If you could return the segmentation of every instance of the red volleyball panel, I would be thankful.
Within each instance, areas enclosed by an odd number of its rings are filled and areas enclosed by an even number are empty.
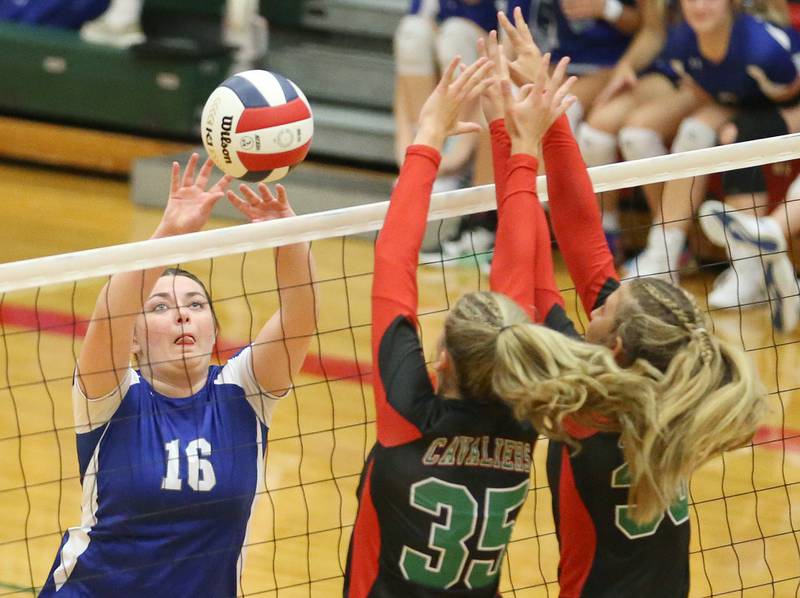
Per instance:
[[[305,102],[302,99],[298,98],[288,103],[281,105],[272,107],[248,108],[243,111],[237,125],[236,132],[239,133],[278,126],[293,122],[304,120],[311,117],[311,112]]]
[[[266,171],[282,167],[295,165],[305,158],[310,148],[311,143],[310,139],[307,143],[293,150],[281,153],[261,154],[242,152],[237,152],[237,155],[242,164],[250,171]]]

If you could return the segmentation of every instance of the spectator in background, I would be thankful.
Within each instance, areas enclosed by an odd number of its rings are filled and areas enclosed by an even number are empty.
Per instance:
[[[497,2],[493,0],[412,0],[409,12],[400,22],[394,37],[395,75],[394,117],[395,121],[395,152],[398,165],[402,164],[407,149],[414,137],[421,107],[436,86],[440,71],[456,56],[460,56],[466,66],[477,60],[476,42],[497,27]],[[443,151],[441,168],[433,192],[454,190],[470,183],[474,185],[488,184],[493,181],[490,146],[487,134],[474,133],[449,140]],[[441,241],[438,247],[420,256],[422,262],[442,260],[446,263],[463,255],[486,254],[493,247],[497,216],[492,212],[462,219],[453,235]],[[464,107],[463,120],[475,121],[480,119],[478,101],[473,101]],[[530,0],[506,0],[507,11],[520,6],[526,18]]]
[[[678,19],[677,7],[671,10],[662,0],[646,0],[642,7],[642,26],[613,70],[608,76],[606,86],[598,96],[591,111],[576,133],[584,159],[589,167],[616,162],[620,151],[624,160],[635,160],[669,153],[665,144],[671,141],[681,122],[699,103],[699,99],[688,85],[681,85],[679,78],[657,57],[661,51],[666,37],[667,22],[674,22]],[[611,250],[617,260],[622,256],[619,244],[620,226],[618,211],[618,192],[612,191],[601,195],[603,227]],[[662,184],[653,184],[643,187],[644,194],[651,211],[656,212]]]
[[[570,73],[579,77],[571,91],[576,98],[567,116],[574,131],[589,110],[595,98],[603,89],[610,79],[614,66],[625,53],[632,37],[640,28],[642,12],[646,4],[645,0],[537,0],[532,2],[530,18],[544,52],[550,51],[554,62],[565,56],[570,57]],[[506,34],[510,34],[513,28],[506,18],[501,24]]]
[[[614,67],[628,52],[632,36],[638,32],[648,16],[647,11],[653,9],[653,2],[645,0],[538,0],[532,9],[531,21],[536,23],[540,45],[546,49],[551,47],[554,60],[564,56],[571,57],[570,73],[580,76],[572,92],[578,98],[568,113],[570,123],[576,134],[584,128],[582,124],[585,115],[590,113],[597,97],[608,84],[614,73]],[[610,235],[606,237],[613,252],[616,248],[618,237]],[[618,221],[615,227],[605,227],[618,233]],[[595,165],[595,160],[586,160],[590,166]],[[616,205],[609,213],[616,214]],[[614,161],[615,152],[608,162]]]
[[[675,152],[711,147],[717,143],[717,131],[730,119],[739,113],[764,110],[775,104],[794,100],[800,90],[800,79],[794,60],[798,45],[795,34],[741,11],[729,0],[682,0],[681,7],[686,21],[672,28],[664,56],[673,70],[692,85],[701,100],[699,107],[681,123],[672,147]],[[705,194],[705,178],[698,177],[670,181],[665,184],[661,203],[654,215],[655,226],[650,230],[646,248],[628,267],[628,274],[636,276],[656,275],[677,280],[678,260],[685,244],[687,230],[695,209]],[[722,298],[738,295],[734,275],[732,286],[729,278],[723,278],[709,295],[709,307],[721,307]]]
[[[78,29],[86,22],[100,15],[108,6],[110,0],[0,0],[0,21],[8,21],[34,25],[48,26],[65,29]]]

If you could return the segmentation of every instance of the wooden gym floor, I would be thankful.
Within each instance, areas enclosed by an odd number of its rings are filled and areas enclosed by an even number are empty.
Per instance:
[[[246,596],[340,596],[345,554],[356,507],[355,489],[363,458],[373,441],[371,391],[368,380],[369,364],[369,295],[372,249],[368,239],[329,239],[314,245],[321,278],[322,321],[314,352],[293,393],[277,408],[270,433],[266,487],[261,489],[248,540],[249,547],[242,589]],[[29,596],[45,580],[64,529],[79,522],[80,496],[68,386],[81,333],[73,334],[72,317],[89,318],[101,280],[7,294],[2,299],[0,345],[0,595]],[[718,333],[744,346],[757,364],[770,393],[771,415],[756,439],[757,447],[740,449],[696,472],[692,484],[692,596],[797,596],[800,591],[800,381],[798,335],[773,335],[766,307],[715,313],[712,318]],[[145,239],[156,226],[160,213],[130,204],[127,183],[0,163],[0,263]],[[518,520],[502,582],[503,595],[525,597],[555,596],[557,549],[543,464],[546,442],[538,442],[530,496]],[[209,277],[227,343],[245,342],[276,306],[270,252],[261,252],[188,265],[202,276]],[[462,293],[487,284],[474,265],[445,270],[429,267],[420,269],[423,337],[427,354],[431,353],[448,304]],[[695,274],[685,282],[701,299],[712,282],[711,275]],[[562,289],[571,286],[560,262],[557,271]],[[567,291],[567,302],[574,313],[575,294]],[[211,226],[227,226],[235,223],[217,220]]]

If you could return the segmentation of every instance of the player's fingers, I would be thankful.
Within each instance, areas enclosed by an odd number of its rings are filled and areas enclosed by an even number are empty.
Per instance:
[[[288,195],[285,187],[281,184],[276,184],[277,201],[278,201],[282,208],[289,207],[288,199]]]
[[[487,44],[483,37],[479,37],[476,44],[477,46],[478,55],[482,57],[489,57],[488,54]]]
[[[571,95],[563,99],[559,105],[555,112],[554,117],[556,119],[560,117],[577,101],[577,96]]]
[[[226,191],[229,186],[233,180],[233,177],[229,175],[223,175],[217,182],[217,183],[209,190],[213,192],[222,191],[222,192]]]
[[[194,183],[204,189],[208,183],[209,178],[213,168],[213,163],[211,159],[207,158],[204,162],[199,172]]]
[[[182,182],[182,186],[187,187],[192,186],[193,183],[196,165],[199,159],[199,155],[193,152],[187,163]]]
[[[554,95],[552,103],[557,106],[561,105],[566,97],[570,95],[569,93],[572,87],[577,80],[577,77],[571,76],[562,84]],[[576,96],[572,96],[573,98]]]
[[[443,74],[440,80],[439,85],[440,88],[445,88],[450,85],[452,81],[457,68],[461,63],[461,56],[455,56],[448,65]]]
[[[497,16],[500,25],[503,29],[511,42],[515,50],[519,49],[522,43],[522,40],[518,32],[514,26],[508,19],[503,11],[499,11]]]
[[[474,86],[476,81],[478,81],[483,77],[479,76],[486,70],[486,65],[491,64],[486,58],[481,57],[463,70],[454,83],[454,87],[453,90],[457,93],[465,92],[473,86]]]
[[[555,89],[559,88],[562,84],[566,76],[566,72],[570,61],[570,57],[563,57],[558,63],[551,77],[551,87]]]
[[[271,202],[276,201],[276,198],[271,191],[266,183],[262,182],[258,184],[258,190],[260,195],[260,199],[263,203],[267,203]]]
[[[251,188],[244,184],[240,184],[239,190],[245,202],[246,202],[252,206],[258,206],[263,203],[261,197]]]
[[[530,30],[524,18],[521,8],[518,5],[514,10],[513,14],[515,23],[515,28],[519,35],[526,45],[531,45],[535,46]]]
[[[492,78],[487,78],[482,81],[469,92],[467,96],[467,101],[470,101],[477,97],[478,97],[494,87],[496,81]]]
[[[171,196],[178,192],[179,187],[180,173],[180,166],[177,161],[173,161],[171,171],[170,192]]]

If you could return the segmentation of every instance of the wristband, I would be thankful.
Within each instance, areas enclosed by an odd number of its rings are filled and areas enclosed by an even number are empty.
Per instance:
[[[620,0],[605,0],[602,16],[604,20],[612,24],[617,22],[623,13],[624,6]]]

